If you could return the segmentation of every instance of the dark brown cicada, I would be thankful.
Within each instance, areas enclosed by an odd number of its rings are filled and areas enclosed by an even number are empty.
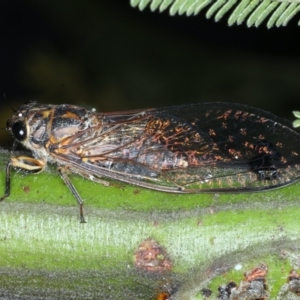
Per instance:
[[[16,141],[32,151],[33,157],[22,156],[11,157],[6,170],[6,194],[1,200],[10,195],[10,174],[11,166],[35,172],[42,172],[48,163],[57,163],[58,172],[77,200],[80,206],[80,219],[84,222],[82,206],[83,201],[66,174],[72,172],[99,183],[108,184],[103,178],[110,178],[146,188],[173,193],[232,192],[250,192],[280,187],[298,181],[300,174],[300,162],[298,149],[300,149],[300,134],[293,129],[291,123],[261,110],[238,104],[226,103],[209,103],[177,106],[157,109],[110,113],[100,113],[73,105],[49,105],[30,102],[21,106],[6,123]]]

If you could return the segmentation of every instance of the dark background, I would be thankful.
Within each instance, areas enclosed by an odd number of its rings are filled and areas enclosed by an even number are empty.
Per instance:
[[[286,27],[267,29],[265,22],[258,28],[247,28],[245,24],[231,27],[227,25],[228,14],[218,23],[205,17],[206,8],[196,17],[177,16],[172,17],[167,13],[150,12],[149,8],[142,12],[130,6],[129,0],[67,1],[20,1],[2,1],[0,5],[0,39],[0,92],[5,94],[8,101],[15,109],[22,103],[32,99],[45,103],[72,103],[103,111],[121,110],[202,102],[220,101],[244,103],[270,111],[282,117],[293,119],[291,111],[296,109],[300,110],[300,50],[298,21],[300,16],[296,16]],[[12,113],[1,94],[1,127],[5,127],[6,120]]]

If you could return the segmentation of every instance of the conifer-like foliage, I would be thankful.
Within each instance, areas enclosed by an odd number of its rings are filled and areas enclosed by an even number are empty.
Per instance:
[[[254,26],[258,27],[265,20],[268,28],[275,26],[286,26],[289,21],[296,15],[300,8],[300,0],[291,0],[239,0],[131,0],[131,4],[133,7],[137,7],[142,10],[150,6],[151,11],[161,11],[169,10],[170,15],[182,15],[184,14],[188,16],[197,15],[202,9],[207,8],[206,15],[207,18],[214,17],[215,21],[219,21],[228,12],[228,23],[230,26],[235,24],[239,25],[245,22],[248,27]]]

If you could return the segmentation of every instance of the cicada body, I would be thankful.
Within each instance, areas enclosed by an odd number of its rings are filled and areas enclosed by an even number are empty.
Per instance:
[[[78,174],[86,178],[107,185],[103,178],[110,178],[142,187],[166,192],[179,193],[223,192],[249,192],[280,187],[299,180],[300,172],[300,162],[298,149],[300,149],[300,134],[293,129],[291,123],[264,111],[239,104],[225,103],[208,103],[114,113],[100,113],[73,105],[47,105],[30,102],[21,106],[7,122],[7,128],[16,140],[32,152],[33,157],[12,157],[7,167],[7,177],[6,194],[2,199],[9,195],[9,182],[10,166],[37,172],[42,171],[48,163],[56,163],[61,176],[79,202],[81,209],[81,221],[84,222],[82,207],[82,199],[68,178],[67,171]]]

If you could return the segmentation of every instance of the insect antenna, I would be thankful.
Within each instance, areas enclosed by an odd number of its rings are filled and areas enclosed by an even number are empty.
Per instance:
[[[17,109],[14,109],[8,101],[6,97],[5,93],[3,93],[3,97],[6,103],[11,109],[15,114],[16,110]]]

